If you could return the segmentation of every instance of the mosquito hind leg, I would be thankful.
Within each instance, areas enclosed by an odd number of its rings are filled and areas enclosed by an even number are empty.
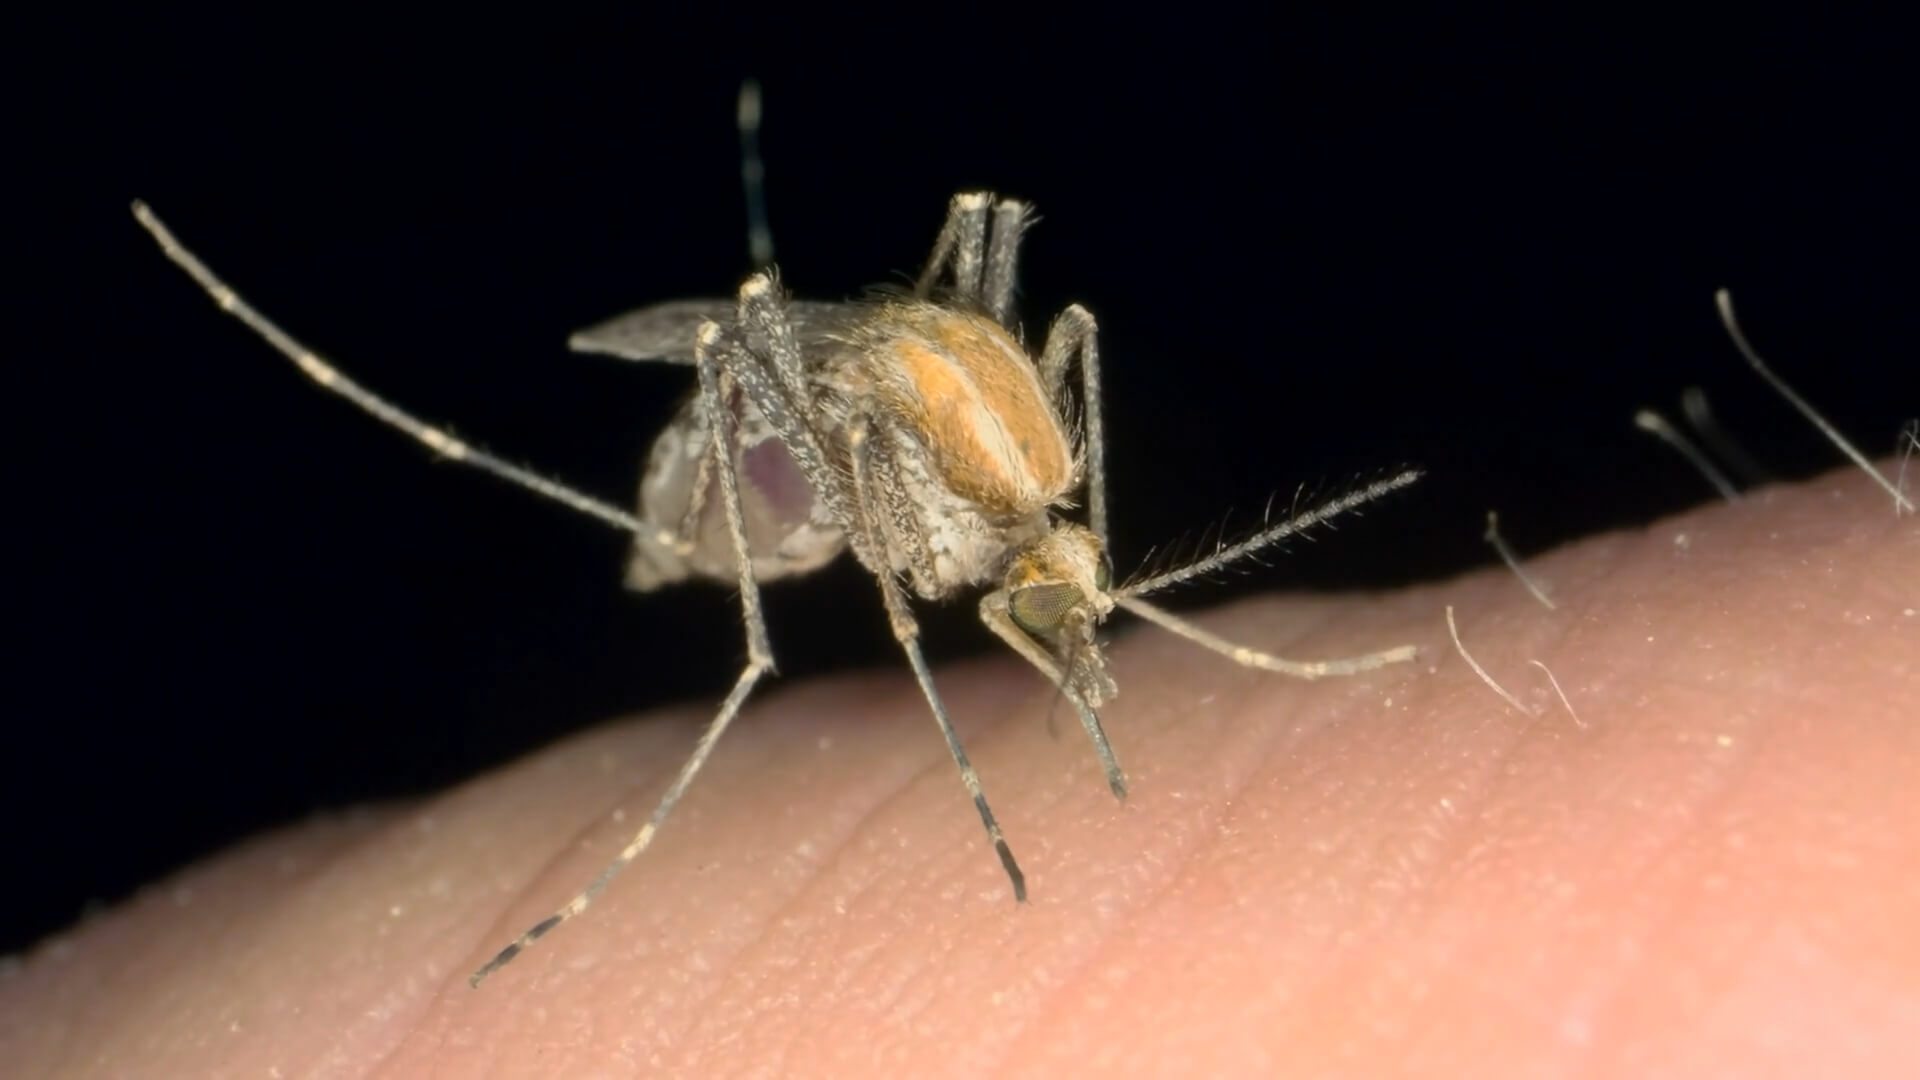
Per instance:
[[[594,899],[629,865],[647,850],[762,677],[775,668],[745,532],[744,513],[732,454],[725,451],[738,437],[736,423],[722,386],[732,381],[720,362],[721,332],[716,323],[702,326],[695,344],[701,399],[712,434],[710,444],[736,560],[748,659],[734,686],[645,823],[590,884],[550,916],[536,923],[470,976],[473,988],[552,930],[585,911]]]
[[[205,290],[218,306],[255,332],[320,387],[342,397],[381,422],[396,429],[444,458],[481,470],[542,497],[632,533],[638,543],[671,552],[677,544],[672,532],[649,523],[617,506],[513,464],[459,438],[443,428],[427,422],[365,388],[272,322],[222,281],[192,251],[185,247],[142,201],[132,203],[133,215],[155,240],[165,255]]]

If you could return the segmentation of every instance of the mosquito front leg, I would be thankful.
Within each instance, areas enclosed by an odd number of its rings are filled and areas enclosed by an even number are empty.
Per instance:
[[[1104,547],[1109,547],[1109,514],[1104,467],[1104,426],[1100,392],[1101,375],[1097,344],[1097,322],[1084,307],[1072,303],[1055,317],[1036,365],[1043,385],[1063,416],[1067,415],[1065,401],[1066,372],[1074,356],[1079,354],[1082,380],[1082,430],[1091,528]]]
[[[585,911],[596,896],[649,847],[656,834],[678,804],[760,679],[775,668],[747,540],[734,454],[726,451],[738,441],[737,425],[722,387],[732,374],[722,371],[719,358],[721,330],[710,321],[699,330],[695,344],[702,407],[710,429],[723,501],[736,562],[749,659],[724,702],[645,823],[616,856],[586,888],[551,915],[530,928],[469,977],[474,987],[553,929]]]
[[[1051,656],[1013,622],[1004,590],[996,590],[982,597],[979,606],[979,617],[984,625],[1056,686],[1075,708],[1100,760],[1111,790],[1117,798],[1124,800],[1128,793],[1126,778],[1097,714],[1076,690]]]
[[[947,713],[918,644],[918,628],[900,584],[890,570],[879,517],[885,511],[877,498],[870,471],[871,431],[865,416],[855,419],[847,434],[853,488],[860,519],[849,531],[857,546],[856,551],[878,581],[893,633],[907,657],[921,691],[930,708],[990,840],[1012,884],[1016,902],[1026,901],[1025,878],[991,809],[978,776]]]

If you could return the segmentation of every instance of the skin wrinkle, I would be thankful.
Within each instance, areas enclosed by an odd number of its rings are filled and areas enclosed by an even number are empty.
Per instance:
[[[1265,722],[1245,723],[1242,719],[1258,706],[1248,702],[1259,690],[1260,674],[1249,673],[1240,681],[1245,690],[1232,718],[1219,723],[1222,730],[1258,732],[1275,727],[1279,730],[1257,741],[1259,748],[1245,755],[1248,764],[1231,779],[1216,786],[1221,812],[1217,819],[1202,818],[1188,830],[1193,842],[1183,844],[1176,859],[1162,861],[1169,868],[1137,903],[1128,905],[1128,911],[1164,911],[1179,892],[1193,887],[1184,870],[1217,857],[1223,844],[1223,827],[1244,812],[1246,792],[1282,758],[1278,743],[1304,744],[1339,719],[1331,718],[1303,729],[1297,717],[1302,702],[1283,701],[1284,708],[1263,718]],[[1090,972],[1102,959],[1092,947],[1051,990],[1052,1001],[1067,1002],[1085,996],[1074,992],[1083,984],[1097,990],[1104,990]],[[1036,1023],[1037,1032],[1030,1040],[1018,1035],[1000,1060],[1016,1062],[1041,1056],[1030,1052],[1025,1042],[1041,1043],[1052,1033]],[[1198,705],[1180,710],[1185,716],[1164,731],[1180,730],[1202,714],[1217,711],[1217,700],[1209,705]],[[1321,608],[1291,639],[1310,637],[1329,622],[1327,609]],[[1121,924],[1105,933],[1105,939],[1138,937],[1132,928]],[[1215,757],[1237,761],[1244,755],[1229,752]],[[1382,804],[1394,801],[1399,793],[1389,790]],[[1396,701],[1403,687],[1395,686]],[[1330,951],[1331,942],[1321,952]]]
[[[1693,771],[1690,796],[1679,805],[1687,820],[1680,822],[1629,880],[1633,893],[1645,892],[1665,881],[1674,881],[1701,876],[1693,869],[1694,855],[1714,849],[1710,841],[1725,808],[1743,795],[1742,786],[1751,777],[1753,739],[1743,734],[1735,744],[1749,751],[1736,756],[1707,755],[1706,768]],[[1661,910],[1645,933],[1649,952],[1658,952],[1668,942],[1677,954],[1684,955],[1693,933],[1685,924],[1686,917],[1711,904],[1718,915],[1719,902],[1712,897],[1687,898],[1673,908]],[[1723,958],[1718,967],[1722,971],[1734,961]],[[1755,884],[1764,890],[1767,884],[1763,877]]]
[[[1401,831],[1389,831],[1363,851],[1354,844],[1351,859],[1354,866],[1383,868],[1392,864],[1398,882],[1387,904],[1377,902],[1383,878],[1377,869],[1365,882],[1364,893],[1375,902],[1368,905],[1370,930],[1376,930],[1410,910],[1430,904],[1422,886],[1434,880],[1434,868],[1449,865],[1445,859],[1449,845],[1442,843],[1424,859],[1418,869],[1410,871],[1403,858],[1389,865],[1384,856],[1407,847]],[[1449,791],[1464,789],[1478,804],[1492,803],[1512,780],[1511,763],[1527,735],[1524,726],[1505,723],[1499,715],[1490,715],[1475,734],[1489,731],[1503,735],[1490,747],[1484,747],[1467,768],[1471,775],[1463,784],[1455,773],[1449,775]],[[1409,799],[1408,781],[1421,775],[1414,755],[1393,755],[1399,758],[1399,768],[1392,777],[1374,776],[1383,796],[1361,816],[1364,820],[1391,819],[1391,808]]]
[[[1158,876],[1159,880],[1143,891],[1129,890],[1123,893],[1129,899],[1082,948],[1081,955],[1067,965],[1047,990],[1054,1001],[1067,1002],[1085,996],[1074,992],[1080,985],[1094,983],[1090,972],[1101,960],[1098,947],[1125,932],[1124,919],[1126,913],[1157,908],[1171,891],[1184,886],[1185,882],[1179,871],[1210,852],[1218,843],[1217,823],[1202,821],[1191,831],[1198,841],[1185,845],[1171,864],[1173,872]],[[1015,1028],[996,1065],[1009,1061],[1021,1061],[1030,1058],[1023,1045],[1031,1039],[1045,1038],[1047,1031],[1039,1021],[1031,1021]],[[1225,787],[1223,817],[1233,813],[1236,797],[1260,768],[1257,763]],[[1189,717],[1199,709],[1188,709]],[[1050,973],[1060,965],[1049,965]]]
[[[855,824],[835,847],[835,862],[843,861],[845,853],[855,844],[864,826],[880,817],[885,810],[900,803],[929,776],[936,772],[944,778],[951,773],[951,760],[935,744],[930,751],[927,763],[909,771],[878,804],[859,814]],[[826,872],[829,863],[815,864],[817,872],[804,876],[779,908],[760,920],[755,936],[732,954],[733,958],[751,958],[756,954],[774,951],[767,932],[782,925],[784,915],[793,911],[808,894],[827,887],[832,876]],[[723,997],[740,977],[736,976],[717,983],[698,999],[701,1005]],[[846,907],[871,895],[876,876],[861,883],[858,889],[845,897]],[[715,1026],[711,1018],[716,1013],[707,1012],[690,1034],[696,1038],[701,1031]],[[720,1028],[724,1038],[726,1027],[737,1024],[737,1015],[721,1013]]]
[[[522,873],[520,886],[510,888],[501,899],[497,912],[481,931],[468,935],[464,956],[481,956],[491,952],[491,945],[517,917],[509,914],[524,907],[543,885],[564,874],[562,870],[588,843],[588,839],[596,830],[604,830],[614,813],[630,804],[635,791],[658,788],[671,780],[671,763],[668,755],[620,754],[618,767],[631,770],[636,759],[658,763],[649,775],[617,790],[596,812],[582,820],[563,845],[552,848],[529,873]],[[429,1024],[431,1009],[470,993],[464,971],[468,964],[458,963],[443,970],[439,986],[413,1014],[411,1033],[436,1046],[445,1046],[447,1032]],[[535,769],[552,768],[575,748],[564,745],[537,753],[528,765]],[[401,1053],[407,1040],[396,1040],[384,1058],[369,1070],[374,1075],[394,1075],[393,1055]],[[664,733],[693,723],[691,716],[682,715],[677,724],[668,719],[646,734],[646,742],[658,741]],[[578,755],[587,761],[591,755]]]
[[[951,761],[933,742],[921,762],[904,772],[885,797],[861,813],[839,846],[834,862],[844,863],[857,846],[860,835],[915,796],[923,783],[944,789],[952,786]],[[872,896],[883,875],[868,874],[852,892],[844,892],[836,886],[837,876],[828,872],[830,864],[822,863],[784,903],[784,907],[761,922],[763,929],[783,926],[782,915],[816,894],[825,894],[850,911]],[[994,733],[1008,727],[1018,714],[1018,709],[981,710],[986,719],[973,726],[957,719],[969,744],[985,750]],[[969,862],[981,856],[982,846],[974,842],[971,829],[964,844],[932,847],[905,871],[910,874],[921,872],[935,859],[958,854]],[[742,1014],[732,1010],[708,1011],[689,1035],[695,1039],[701,1031],[716,1030],[726,1039],[728,1030],[742,1024]],[[701,997],[702,1004],[726,997],[741,979],[729,977]],[[739,957],[774,950],[763,931],[753,943],[734,954]],[[856,964],[850,981],[855,981],[873,960],[871,951]],[[897,874],[903,869],[897,864],[888,868]]]
[[[1651,910],[1635,937],[1641,945],[1640,955],[1670,955],[1687,957],[1687,961],[1669,972],[1668,979],[1694,981],[1711,977],[1715,968],[1725,970],[1727,961],[1702,955],[1696,932],[1689,924],[1697,919],[1696,911],[1703,905],[1712,901],[1704,897],[1685,897],[1678,902],[1665,905],[1644,905],[1641,910]],[[1691,829],[1684,828],[1668,835],[1627,883],[1637,890],[1688,874],[1679,857],[1690,848]],[[1601,1027],[1609,1017],[1632,1005],[1623,995],[1604,1001],[1593,1010],[1593,1026]]]
[[[1452,787],[1464,786],[1470,793],[1485,788],[1481,801],[1491,801],[1503,781],[1503,774],[1511,756],[1521,744],[1525,732],[1515,731],[1490,753],[1484,753],[1468,782],[1462,786],[1456,779]],[[1385,795],[1378,809],[1384,811],[1409,798],[1409,790],[1420,775],[1412,755],[1401,755],[1398,770],[1381,785]],[[1404,858],[1395,860],[1394,867],[1399,878],[1431,879],[1431,868],[1446,865],[1445,855],[1450,845],[1442,840],[1421,861],[1417,868],[1409,869]],[[1384,865],[1383,857],[1391,851],[1405,852],[1408,846],[1404,832],[1396,832],[1382,837],[1369,851],[1366,861],[1369,865]],[[1388,911],[1382,913],[1384,919],[1420,900],[1418,887],[1407,887],[1397,896]]]
[[[634,792],[645,789],[654,789],[654,798],[671,778],[671,774],[657,773],[620,792],[596,814],[580,823],[562,844],[557,846],[506,898],[496,921],[487,926],[482,937],[471,944],[474,955],[489,955],[494,949],[489,944],[496,938],[504,940],[526,924],[525,916],[510,913],[524,910],[542,888],[565,876],[564,870],[598,833],[605,832],[615,813],[630,805]],[[466,980],[455,972],[449,972],[448,989],[457,992]],[[539,907],[544,911],[551,909],[552,903],[542,901]]]
[[[932,1006],[925,1003],[903,1011],[899,1004],[903,999],[915,997],[913,988],[932,980],[937,987],[942,977],[939,973],[947,960],[957,952],[973,948],[957,936],[942,942],[937,955],[916,964],[914,970],[894,980],[893,990],[886,997],[897,1006],[888,1010],[889,1016],[901,1021],[910,1020]],[[918,877],[933,861],[940,859],[955,861],[963,868],[978,856],[978,845],[970,842],[956,847],[936,846],[929,851],[927,857],[916,860],[905,872]],[[986,751],[995,734],[1012,730],[1016,734],[1013,724],[1022,717],[1023,707],[993,711],[991,720],[980,730],[969,733],[969,743]],[[752,1022],[733,1010],[719,1010],[704,1027],[711,1027],[716,1023],[729,1026]],[[861,956],[851,975],[856,982],[861,973],[870,969],[878,953],[874,951]],[[871,896],[873,880],[863,884],[857,897]],[[1079,779],[1086,771],[1081,761],[1075,761],[1071,769]],[[998,1061],[1017,1056],[1017,1049],[994,1056]],[[1066,981],[1060,980],[1048,991],[1057,994]],[[916,776],[915,782],[929,774],[923,769]],[[903,797],[911,791],[911,783],[899,793]],[[790,1044],[782,1043],[781,1061]],[[1089,950],[1099,945],[1097,940],[1086,944]],[[1043,813],[1034,816],[1041,822],[1049,816]],[[1030,1025],[1022,1023],[1014,1026],[1016,1031]],[[1059,798],[1055,796],[1048,800],[1048,807]],[[1029,705],[1034,695],[1028,694],[1025,699]],[[1049,965],[1050,972],[1059,965]],[[977,1067],[988,1067],[983,1061]],[[846,906],[851,909],[854,905],[850,901]],[[1165,888],[1155,890],[1156,895]]]
[[[650,807],[673,777],[672,754],[638,754],[630,757],[645,760],[653,766],[646,776],[619,789],[590,816],[581,821],[562,844],[556,846],[502,898],[497,920],[487,926],[482,937],[470,943],[472,955],[485,956],[494,952],[493,940],[515,932],[510,925],[525,917],[526,907],[541,888],[553,888],[556,881],[570,880],[569,860],[578,861],[582,849],[592,849],[591,839],[596,833],[606,831],[616,813],[636,804],[635,793],[650,792],[644,805]],[[676,723],[668,721],[658,725],[657,733],[692,727],[707,716],[683,713]],[[470,992],[463,975],[450,970],[444,993]],[[543,900],[538,907],[551,911],[551,903]],[[555,751],[543,752],[538,757],[559,756]],[[625,831],[625,825],[613,829],[616,834]],[[623,766],[630,756],[622,755]],[[649,732],[651,741],[659,736]],[[547,762],[536,761],[535,768]]]
[[[1201,820],[1190,830],[1195,842],[1186,844],[1171,863],[1171,872],[1164,874],[1135,901],[1127,904],[1083,950],[1081,956],[1071,963],[1050,989],[1051,1000],[1063,1003],[1087,998],[1091,994],[1078,992],[1084,988],[1103,990],[1092,970],[1103,961],[1098,946],[1130,932],[1123,920],[1126,913],[1162,908],[1171,893],[1190,885],[1182,870],[1218,853],[1222,838],[1221,827],[1239,811],[1242,795],[1267,765],[1269,757],[1258,753],[1247,768],[1222,787],[1221,808],[1218,820]],[[1015,1031],[998,1063],[1038,1059],[1040,1055],[1029,1050],[1027,1043],[1045,1039],[1051,1032],[1042,1023],[1030,1022]],[[1264,741],[1269,744],[1286,739],[1294,725],[1283,724],[1281,733]],[[1201,711],[1197,708],[1186,710],[1190,715]]]
[[[1620,891],[1631,898],[1654,894],[1652,885],[1685,870],[1679,864],[1680,855],[1693,848],[1713,809],[1728,804],[1735,793],[1731,789],[1738,780],[1730,775],[1723,782],[1712,785],[1691,798],[1690,821],[1682,822],[1670,832],[1656,838],[1634,869],[1625,876]],[[1678,905],[1654,908],[1653,920],[1639,936],[1649,943],[1641,952],[1664,952],[1657,943],[1686,935],[1681,928],[1682,913]],[[1604,991],[1589,991],[1589,1016],[1599,1016],[1619,1004],[1622,996],[1618,988],[1632,973],[1624,968],[1614,974],[1613,986]]]
[[[872,822],[907,798],[916,787],[936,777],[950,784],[952,780],[951,760],[937,743],[930,743],[923,754],[903,771],[897,780],[889,783],[885,795],[855,815],[845,836],[834,847],[836,859],[843,857]],[[809,889],[819,887],[827,876],[823,874],[813,874],[804,884]],[[901,712],[919,704],[919,699],[913,696],[902,696]],[[862,896],[870,883],[862,885]]]
[[[76,990],[71,996],[78,1012],[64,1018],[63,1026],[72,1030],[86,1030],[97,1016],[115,1007],[107,995]],[[90,933],[111,938],[127,938],[126,928],[114,924],[105,913],[84,915],[79,926],[52,939],[67,944],[80,935]],[[59,1075],[78,1065],[77,1058],[83,1056],[88,1048],[84,1042],[74,1040],[59,1044],[47,1075]],[[335,830],[339,834],[324,850],[324,860],[329,861],[340,859],[357,839],[349,823],[342,821]],[[236,864],[265,858],[266,842],[256,839],[244,843],[231,856]],[[293,844],[305,848],[304,854],[311,856],[315,829],[308,828],[291,837]],[[162,891],[156,890],[136,897],[127,906],[152,905],[164,902]],[[264,916],[255,912],[252,917],[257,920]],[[274,880],[277,886],[282,879],[276,874]],[[318,825],[324,827],[335,823],[325,822]],[[53,942],[42,942],[43,949]],[[239,866],[229,867],[237,872]]]
[[[1750,744],[1752,740],[1748,739],[1744,739],[1743,742]]]
[[[1444,895],[1453,882],[1442,877],[1398,906],[1392,918],[1373,919],[1374,928],[1363,944],[1339,949],[1339,961],[1320,982],[1308,985],[1306,990],[1350,988],[1344,996],[1365,1000],[1371,986],[1379,985],[1382,975],[1371,973],[1368,951],[1383,947],[1382,937],[1389,926],[1412,921],[1426,922],[1436,917],[1433,893]],[[1480,795],[1481,802],[1491,803],[1504,798],[1503,790],[1526,781],[1527,775],[1510,767],[1511,751],[1523,748],[1524,732],[1516,730],[1499,754],[1490,757],[1481,772],[1493,778]],[[1463,973],[1441,966],[1437,977],[1444,979],[1463,978],[1491,1001],[1526,1016],[1529,998],[1521,988],[1507,988],[1490,978],[1481,977],[1476,965],[1469,964]],[[1413,1060],[1423,1032],[1433,1029],[1437,1021],[1397,1033]],[[1536,894],[1523,907],[1522,921],[1534,922],[1545,916],[1552,905]],[[1442,956],[1474,952],[1474,941],[1471,936],[1460,938]],[[1447,876],[1457,879],[1461,874],[1456,872]],[[1503,851],[1501,859],[1511,858]]]

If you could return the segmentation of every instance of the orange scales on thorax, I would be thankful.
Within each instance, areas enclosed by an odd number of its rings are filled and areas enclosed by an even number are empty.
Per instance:
[[[986,315],[923,304],[901,304],[876,324],[884,328],[875,359],[886,358],[875,374],[885,401],[921,434],[935,475],[954,493],[993,517],[1023,517],[1062,500],[1076,484],[1076,463],[1069,439],[1037,376],[1032,359],[1009,332]]]

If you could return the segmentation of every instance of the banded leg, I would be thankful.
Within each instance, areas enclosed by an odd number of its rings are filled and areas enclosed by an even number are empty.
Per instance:
[[[1016,902],[1027,900],[1024,876],[989,805],[978,776],[936,690],[918,642],[918,628],[900,584],[888,567],[885,544],[877,531],[881,527],[879,515],[885,512],[875,489],[870,469],[871,431],[865,417],[856,418],[848,434],[852,480],[856,502],[864,509],[863,520],[849,531],[864,564],[872,570],[880,588],[893,633],[907,657],[923,696],[928,704],[990,840],[1012,884]]]
[[[183,245],[147,205],[134,199],[132,215],[155,239],[161,251],[204,289],[216,304],[270,344],[323,389],[338,394],[388,427],[393,427],[445,459],[468,465],[555,502],[633,533],[640,542],[675,551],[679,540],[668,529],[656,527],[611,504],[497,457],[410,413],[354,381],[253,308]]]
[[[1090,527],[1104,547],[1110,548],[1109,518],[1104,461],[1105,440],[1101,394],[1101,374],[1097,343],[1097,324],[1091,313],[1078,304],[1070,304],[1055,317],[1036,365],[1042,382],[1058,408],[1064,413],[1066,371],[1074,356],[1079,354],[1082,379],[1081,403],[1089,501]]]
[[[647,523],[614,505],[510,463],[464,441],[367,390],[262,315],[215,275],[198,257],[185,247],[143,202],[132,203],[133,215],[158,243],[163,253],[206,291],[220,308],[235,317],[295,364],[312,381],[449,460],[481,470],[559,504],[601,520],[633,534],[639,543],[675,551],[680,543],[671,531]]]
[[[730,451],[738,439],[737,425],[723,389],[731,374],[721,369],[718,355],[721,336],[719,325],[709,322],[701,327],[695,344],[701,399],[712,430],[710,453],[714,456],[736,560],[748,659],[734,686],[649,817],[627,844],[587,887],[551,915],[534,925],[470,976],[469,982],[474,988],[546,934],[587,909],[596,896],[649,847],[660,827],[665,823],[744,704],[758,681],[775,668],[748,546],[738,478]]]

